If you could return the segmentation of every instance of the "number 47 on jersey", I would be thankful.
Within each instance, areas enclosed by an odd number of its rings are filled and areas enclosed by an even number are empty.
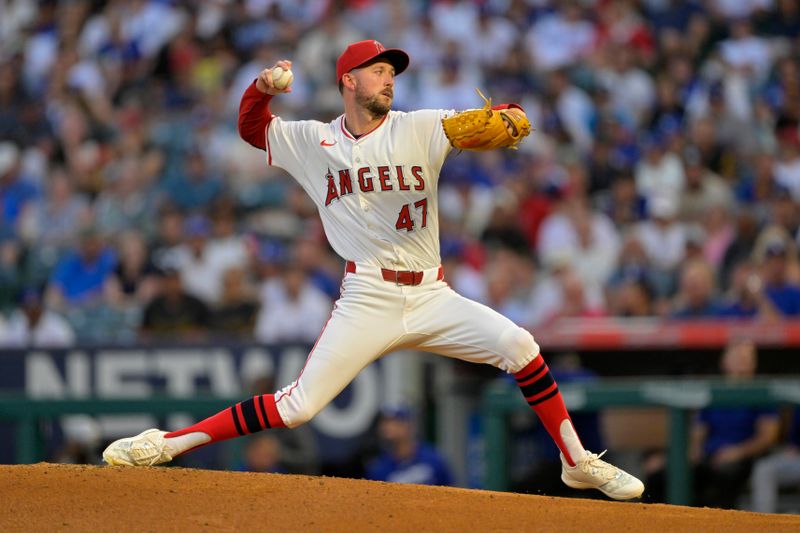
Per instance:
[[[405,230],[408,232],[413,231],[415,224],[410,211],[412,204],[414,208],[422,213],[421,228],[425,228],[427,225],[427,198],[423,198],[411,204],[404,204],[400,210],[395,226],[398,231]]]

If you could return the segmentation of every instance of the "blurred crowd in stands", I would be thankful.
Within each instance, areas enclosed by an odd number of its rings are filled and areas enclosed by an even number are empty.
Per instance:
[[[281,58],[293,59],[294,91],[275,99],[272,111],[286,118],[330,120],[342,112],[334,77],[335,59],[349,42],[371,37],[409,51],[412,68],[396,79],[396,109],[479,107],[478,86],[496,102],[521,102],[536,129],[517,151],[451,154],[439,184],[442,254],[447,279],[455,289],[534,329],[560,317],[780,317],[800,314],[800,269],[797,261],[800,189],[800,4],[795,0],[422,0],[403,2],[372,0],[64,0],[0,1],[0,343],[4,346],[134,342],[141,339],[253,338],[259,341],[314,340],[338,295],[343,264],[327,245],[313,204],[283,170],[267,167],[265,155],[240,140],[235,127],[240,96],[259,71]]]
[[[442,255],[446,279],[458,292],[495,308],[533,331],[563,317],[741,318],[771,320],[800,315],[800,4],[797,0],[367,0],[0,0],[0,348],[211,339],[314,342],[338,296],[343,263],[327,245],[314,205],[284,171],[267,166],[265,154],[244,143],[235,131],[239,99],[260,70],[285,57],[293,61],[294,91],[273,100],[272,110],[285,118],[331,120],[343,109],[335,83],[335,60],[348,43],[369,37],[410,52],[411,68],[396,79],[395,109],[480,107],[477,87],[497,102],[521,102],[536,129],[516,151],[451,154],[443,168],[439,188]],[[779,488],[800,480],[800,411],[736,409],[702,411],[693,426],[692,453],[701,504],[731,507],[752,469],[753,509],[775,512]],[[450,484],[453,476],[437,452],[420,443],[410,411],[382,412],[370,458],[359,474],[375,479]],[[256,436],[246,443],[241,470],[318,473],[310,438],[295,431]],[[753,344],[736,341],[725,351],[720,372],[729,379],[751,379],[758,359]],[[559,491],[555,448],[540,447],[537,462],[518,489]],[[663,455],[656,449],[643,463],[652,502],[663,500]],[[594,376],[564,360],[552,366],[559,381],[588,380]],[[601,441],[597,417],[576,416],[585,439]],[[70,460],[91,461],[67,450]]]

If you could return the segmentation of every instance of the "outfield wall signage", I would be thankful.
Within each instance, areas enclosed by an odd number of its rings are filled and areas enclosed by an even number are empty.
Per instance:
[[[254,392],[254,383],[273,383],[275,388],[292,383],[304,365],[310,346],[300,345],[255,346],[251,345],[230,345],[226,346],[206,346],[101,347],[62,349],[0,350],[0,393],[22,393],[32,398],[57,400],[61,398],[130,398],[214,396],[239,400]],[[347,455],[371,426],[382,403],[387,366],[378,362],[364,369],[351,384],[327,407],[309,423],[319,438],[321,451],[329,461]],[[185,416],[178,414],[162,421],[148,415],[96,417],[106,439],[158,425],[174,428],[192,422]]]

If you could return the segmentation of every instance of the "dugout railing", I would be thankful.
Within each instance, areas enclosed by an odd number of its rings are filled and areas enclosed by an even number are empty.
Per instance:
[[[669,410],[669,421],[667,456],[667,502],[675,504],[689,505],[692,498],[692,481],[688,453],[691,413],[704,407],[765,406],[800,404],[800,379],[775,378],[771,379],[760,378],[747,382],[732,382],[713,379],[673,380],[606,380],[589,383],[559,385],[568,408],[571,412],[598,411],[608,408],[625,407],[660,407]],[[486,441],[486,489],[503,491],[509,489],[509,416],[516,412],[532,413],[520,395],[518,387],[503,380],[487,386],[482,399],[482,418]]]
[[[121,414],[147,414],[157,416],[164,416],[177,413],[183,413],[201,418],[230,406],[238,400],[234,398],[209,397],[177,398],[118,399],[100,398],[83,398],[33,399],[20,395],[0,395],[0,421],[10,421],[15,427],[15,462],[19,464],[31,464],[44,459],[43,440],[39,430],[40,421],[53,419],[66,415],[78,414],[91,416]]]

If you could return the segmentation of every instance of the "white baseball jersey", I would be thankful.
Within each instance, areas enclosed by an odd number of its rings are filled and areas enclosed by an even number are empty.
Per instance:
[[[368,363],[396,349],[420,349],[473,362],[491,364],[509,372],[519,371],[538,355],[539,349],[530,334],[496,311],[458,295],[443,281],[440,263],[437,194],[439,172],[451,147],[440,122],[451,111],[423,110],[410,113],[391,111],[377,127],[357,139],[345,129],[344,115],[327,124],[316,121],[286,122],[274,116],[267,127],[268,163],[286,169],[302,186],[318,207],[328,240],[339,255],[350,262],[342,284],[342,294],[296,381],[275,393],[276,408],[287,427],[294,427],[307,421],[330,402]],[[415,272],[413,286],[387,281],[382,269]]]
[[[356,262],[397,270],[423,270],[440,264],[437,195],[439,172],[451,147],[441,125],[441,118],[452,112],[437,110],[421,110],[413,112],[390,111],[376,128],[357,139],[346,130],[344,115],[327,124],[316,121],[286,121],[274,117],[267,128],[267,147],[269,164],[283,168],[297,180],[317,205],[330,244],[342,258]]]

